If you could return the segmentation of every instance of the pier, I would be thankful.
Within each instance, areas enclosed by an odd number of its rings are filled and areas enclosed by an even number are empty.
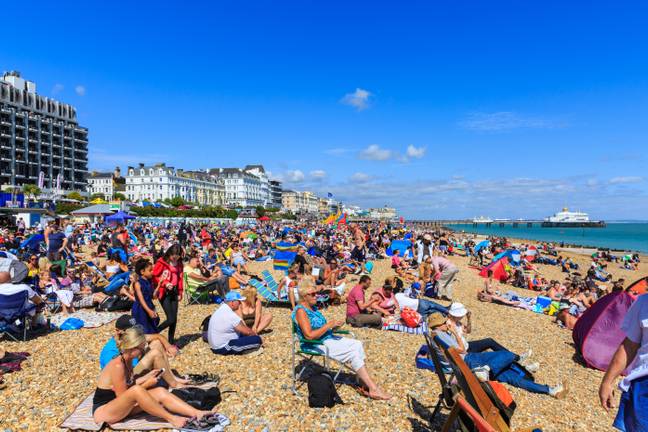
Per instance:
[[[406,220],[406,224],[412,226],[419,228],[440,228],[444,226],[459,225],[471,225],[475,227],[481,226],[486,227],[498,226],[501,227],[510,226],[514,228],[521,227],[531,228],[535,226],[546,227],[579,228],[589,228],[606,227],[605,221],[595,221],[575,223],[560,223],[548,222],[544,220],[533,219],[517,220],[509,220],[486,222],[474,222],[471,218],[464,220]]]

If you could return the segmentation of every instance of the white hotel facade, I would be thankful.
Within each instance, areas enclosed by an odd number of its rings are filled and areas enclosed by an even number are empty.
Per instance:
[[[180,197],[187,201],[207,206],[220,206],[225,205],[225,187],[221,180],[205,172],[184,172],[162,163],[150,166],[146,166],[140,163],[137,167],[129,166],[125,177],[126,181],[125,194],[128,200],[135,202],[144,200],[153,201],[160,201]]]

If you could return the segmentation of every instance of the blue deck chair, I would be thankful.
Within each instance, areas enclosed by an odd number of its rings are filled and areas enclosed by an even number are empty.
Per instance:
[[[278,298],[276,294],[267,287],[257,280],[252,278],[249,282],[250,285],[254,287],[259,295],[265,299],[266,303],[285,303],[286,301]]]
[[[23,341],[25,341],[27,336],[27,332],[30,322],[29,312],[33,310],[36,306],[28,302],[28,291],[25,290],[11,295],[0,295],[0,336],[7,335],[18,343],[18,340],[11,332],[10,326],[18,320],[23,326]]]
[[[276,293],[280,292],[279,291],[279,285],[268,270],[263,270],[262,273],[263,278],[267,285],[270,290]]]

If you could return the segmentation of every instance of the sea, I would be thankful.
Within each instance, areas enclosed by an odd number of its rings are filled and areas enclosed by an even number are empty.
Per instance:
[[[633,251],[648,253],[648,222],[608,222],[606,227],[602,228],[543,228],[536,224],[531,227],[521,224],[517,228],[508,224],[501,227],[495,222],[489,227],[482,224],[475,226],[471,223],[451,225],[447,227],[454,230],[487,235],[544,241],[563,242],[567,245],[576,245],[586,247],[608,248],[614,250]]]

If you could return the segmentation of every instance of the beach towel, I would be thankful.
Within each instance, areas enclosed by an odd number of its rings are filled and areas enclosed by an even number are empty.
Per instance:
[[[103,428],[104,424],[96,424],[92,416],[92,407],[94,394],[93,390],[58,427],[73,430],[99,431]],[[110,425],[110,429],[117,430],[135,430],[140,431],[166,429],[172,430],[173,426],[166,422],[156,417],[151,416],[145,413],[140,414],[130,417],[120,422]],[[196,387],[207,389],[218,384],[210,382]],[[211,429],[218,432],[224,429]],[[229,425],[229,419],[225,418]]]
[[[427,322],[423,322],[417,327],[411,328],[399,322],[391,323],[392,324],[383,325],[382,330],[388,330],[401,332],[409,334],[420,335],[428,332]]]
[[[22,368],[21,363],[27,359],[31,355],[27,352],[6,352],[4,356],[0,360],[0,370],[4,373],[19,372]]]
[[[101,312],[89,311],[83,310],[85,311],[78,311],[67,315],[60,313],[51,317],[51,324],[57,328],[60,328],[65,321],[70,318],[76,318],[84,322],[83,328],[95,328],[100,327],[115,320],[124,313],[122,312]]]

